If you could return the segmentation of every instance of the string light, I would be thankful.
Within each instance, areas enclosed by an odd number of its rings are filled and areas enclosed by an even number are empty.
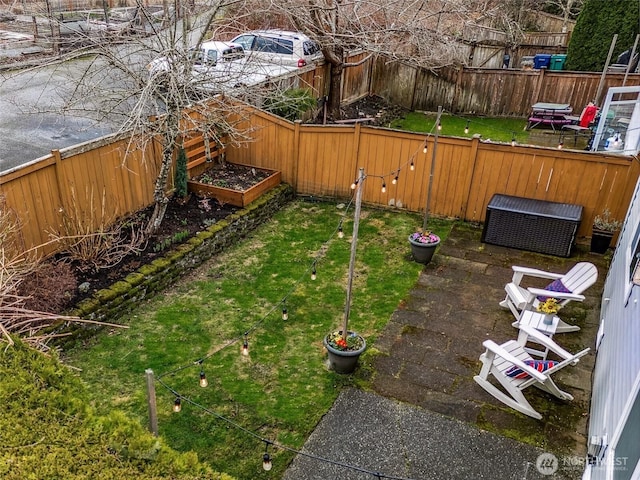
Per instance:
[[[393,185],[397,184],[399,175],[399,171],[398,172],[395,176],[393,180],[392,179],[392,183]]]
[[[512,146],[516,146],[516,138],[515,133],[512,133],[512,137],[511,144]]]
[[[384,193],[386,192],[386,184],[383,178],[382,180],[382,185],[381,192]]]
[[[201,367],[201,368],[199,376],[199,383],[200,387],[204,388],[208,386],[208,382],[202,366]],[[201,362],[200,362],[201,364],[203,363]]]
[[[269,472],[272,468],[272,461],[268,451],[269,442],[265,441],[265,452],[263,455],[263,461],[262,465],[264,470]]]
[[[467,119],[466,125],[464,131],[465,134],[468,134],[469,132],[470,121],[468,120]]]
[[[351,185],[351,189],[354,190],[358,184],[359,180],[360,179],[356,179]]]
[[[344,236],[343,228],[342,224],[342,220],[341,218],[338,228],[338,238],[342,239]]]
[[[244,356],[248,356],[249,354],[248,335],[248,333],[245,333],[241,350],[241,354]]]
[[[174,413],[179,413],[181,410],[181,400],[179,396],[177,396],[174,401],[173,407],[172,409]]]
[[[311,280],[316,280],[317,276],[316,265],[316,261],[314,260],[312,268],[311,276]]]
[[[414,163],[414,159],[412,156],[410,163],[410,171],[414,171],[415,169]]]
[[[442,126],[441,121],[439,121],[437,127],[438,131],[441,131],[442,130]]]
[[[282,320],[288,320],[288,311],[286,305],[287,304],[283,302],[282,315]]]
[[[427,142],[426,138],[424,143],[423,150],[423,154],[426,154],[428,150]],[[413,159],[412,162],[413,164]]]

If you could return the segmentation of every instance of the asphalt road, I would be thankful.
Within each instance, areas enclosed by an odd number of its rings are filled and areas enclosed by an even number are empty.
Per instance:
[[[88,118],[105,107],[107,100],[89,94],[81,95],[81,101],[74,104],[72,109],[62,113],[61,108],[70,91],[83,75],[94,58],[84,58],[49,66],[9,71],[0,71],[0,173],[31,162],[49,153],[54,149],[61,149],[101,137],[117,131],[124,123],[125,117]],[[140,43],[133,41],[131,46],[119,45],[114,47],[130,68],[140,70],[146,75],[145,66],[153,56],[152,49],[140,50]],[[109,93],[124,89],[125,78],[105,77],[101,92],[113,98]],[[0,55],[20,56],[20,52],[0,48]],[[196,27],[189,37],[195,37],[199,31]],[[154,42],[153,37],[143,41]],[[125,105],[121,110],[127,111]]]

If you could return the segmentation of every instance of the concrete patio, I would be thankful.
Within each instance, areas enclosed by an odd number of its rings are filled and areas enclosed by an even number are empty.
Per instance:
[[[371,369],[361,368],[357,375],[369,377],[374,392],[345,391],[306,443],[304,451],[371,470],[384,472],[379,478],[489,478],[493,479],[580,478],[584,462],[592,371],[595,357],[593,347],[598,327],[599,303],[608,266],[608,257],[589,253],[588,246],[580,245],[568,259],[480,243],[481,228],[460,223],[440,247],[432,263],[425,267],[412,291],[395,312],[363,362],[371,362]],[[553,375],[559,386],[575,396],[572,402],[561,401],[535,388],[528,388],[524,394],[543,418],[536,420],[509,408],[484,391],[472,380],[480,367],[479,356],[484,350],[482,343],[486,338],[500,343],[517,336],[511,312],[497,305],[504,297],[504,286],[511,278],[513,264],[557,272],[565,272],[578,261],[589,261],[597,265],[599,275],[597,283],[585,292],[584,303],[574,302],[561,311],[560,315],[566,322],[581,326],[579,332],[556,334],[553,339],[572,353],[590,346],[593,350],[576,364]],[[373,478],[370,473],[346,472],[342,467],[324,464],[299,456],[285,475],[285,479],[356,478]],[[555,455],[557,471],[540,471],[536,463],[544,452]],[[345,417],[358,420],[345,424]]]

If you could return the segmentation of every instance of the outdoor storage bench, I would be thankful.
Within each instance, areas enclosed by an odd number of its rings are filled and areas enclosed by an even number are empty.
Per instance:
[[[570,256],[580,222],[582,217],[583,207],[578,205],[553,202],[499,194],[494,194],[488,205],[481,241],[486,243],[566,257]]]

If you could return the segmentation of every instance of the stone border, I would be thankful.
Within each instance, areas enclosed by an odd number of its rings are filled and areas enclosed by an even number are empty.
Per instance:
[[[138,306],[141,301],[163,290],[189,271],[205,262],[228,246],[239,240],[271,217],[293,198],[294,194],[292,186],[286,184],[282,184],[268,192],[244,208],[230,215],[192,237],[186,242],[177,246],[162,257],[153,261],[130,274],[124,279],[113,284],[110,288],[99,290],[91,297],[80,302],[67,314],[85,319],[114,322]]]

